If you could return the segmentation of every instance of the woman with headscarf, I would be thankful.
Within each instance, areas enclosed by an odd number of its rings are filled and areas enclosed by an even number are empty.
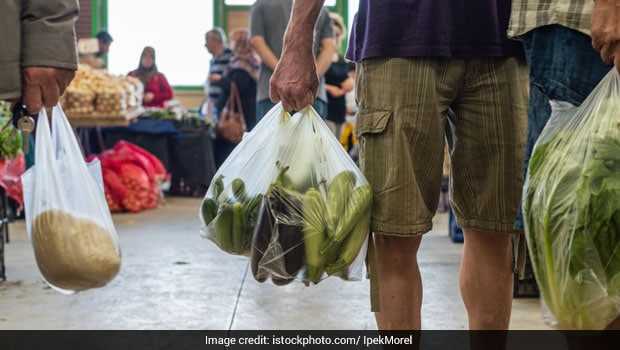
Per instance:
[[[258,74],[260,65],[259,60],[249,41],[250,36],[248,30],[240,29],[231,33],[230,38],[230,47],[234,53],[230,63],[229,69],[224,77],[223,84],[223,91],[216,105],[217,110],[223,110],[230,96],[232,83],[235,84],[239,92],[243,114],[245,119],[246,127],[247,132],[251,131],[256,124],[256,107],[257,85]],[[236,145],[223,139],[216,139],[215,147],[216,149],[216,163],[219,167],[227,157]]]
[[[151,47],[145,47],[141,55],[139,66],[137,69],[129,73],[129,75],[138,79],[144,84],[144,94],[143,105],[146,107],[164,107],[165,103],[173,98],[173,91],[164,75],[158,71],[155,58],[155,50]]]

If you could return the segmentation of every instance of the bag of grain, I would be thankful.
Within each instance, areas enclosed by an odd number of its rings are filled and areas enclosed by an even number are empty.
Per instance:
[[[55,289],[63,293],[70,294],[90,289],[103,287],[113,279],[120,269],[121,257],[117,236],[106,201],[100,174],[101,170],[98,164],[87,166],[69,123],[60,106],[53,108],[52,129],[51,133],[47,115],[44,109],[39,115],[36,134],[35,165],[24,175],[25,197],[25,209],[27,230],[33,246],[37,265],[45,281]]]

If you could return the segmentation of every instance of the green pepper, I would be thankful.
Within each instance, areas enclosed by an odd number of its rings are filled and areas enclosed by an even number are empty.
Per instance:
[[[344,213],[347,204],[356,182],[356,178],[354,173],[350,171],[344,171],[335,177],[328,187],[327,198],[327,215],[328,235],[332,238],[334,237],[338,222]]]
[[[205,225],[209,225],[217,215],[218,206],[217,205],[216,201],[210,198],[206,198],[203,202],[201,208],[202,217]]]
[[[340,252],[338,259],[334,262],[327,266],[326,270],[329,275],[333,275],[342,272],[346,273],[347,268],[354,262],[367,239],[369,234],[370,218],[370,212],[368,211],[360,221],[359,221],[342,246]]]
[[[232,233],[233,225],[233,210],[232,206],[228,204],[225,204],[220,207],[220,211],[218,215],[215,220],[214,228],[215,232],[215,240],[222,250],[230,253],[233,249]]]
[[[315,283],[319,282],[323,273],[323,260],[320,252],[321,246],[325,238],[325,234],[326,226],[324,220],[326,208],[320,192],[315,189],[310,189],[304,196],[303,204],[304,234],[306,269],[306,280]]]

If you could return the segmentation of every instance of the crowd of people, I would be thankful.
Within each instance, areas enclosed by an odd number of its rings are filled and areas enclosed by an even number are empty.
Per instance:
[[[246,131],[250,131],[275,105],[269,97],[269,83],[282,51],[284,33],[292,10],[292,1],[258,1],[252,8],[250,15],[250,29],[238,29],[231,32],[228,40],[224,31],[220,27],[209,30],[205,36],[205,46],[212,57],[205,89],[206,98],[203,113],[212,117],[218,126],[215,140],[216,164],[220,166],[234,148],[237,142],[222,136],[225,125],[219,122],[221,114],[234,96],[233,90],[238,92],[241,102],[237,109],[243,120]],[[352,115],[355,108],[353,94],[355,79],[355,65],[346,62],[339,50],[347,33],[344,22],[340,16],[323,9],[315,31],[316,40],[313,49],[316,58],[317,72],[320,79],[317,98],[313,102],[314,108],[326,121],[337,138],[343,135],[342,143],[349,149],[353,149],[356,142],[351,131],[352,119],[348,124],[349,128],[342,134],[342,127],[347,122],[346,115]]]

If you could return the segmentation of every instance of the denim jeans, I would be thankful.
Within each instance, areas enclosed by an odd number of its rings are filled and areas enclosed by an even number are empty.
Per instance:
[[[257,102],[257,107],[256,111],[257,115],[257,124],[275,105],[271,100],[267,99],[263,100]],[[316,99],[313,106],[319,115],[325,120],[327,113],[327,104],[324,100]]]
[[[577,106],[581,104],[612,67],[603,63],[598,53],[593,49],[590,37],[577,31],[558,25],[552,25],[535,29],[521,37],[524,46],[526,58],[530,67],[530,95],[528,115],[528,141],[524,168],[525,172],[535,144],[551,115],[551,108],[549,102],[553,100],[565,101]],[[523,225],[522,213],[519,212],[515,228],[522,229]]]

